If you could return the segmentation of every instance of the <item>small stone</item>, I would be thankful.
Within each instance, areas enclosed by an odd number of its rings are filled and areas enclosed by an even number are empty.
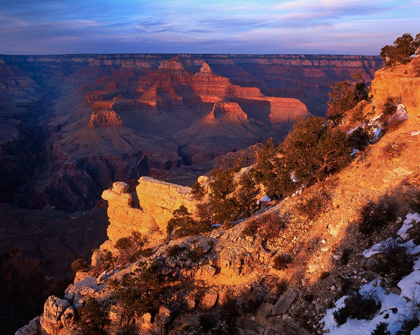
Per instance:
[[[272,315],[275,316],[285,314],[294,301],[297,295],[297,292],[291,288],[290,287],[287,291],[280,296],[272,311]]]
[[[325,244],[327,242],[326,239],[322,239],[321,242],[323,244]]]
[[[126,193],[129,189],[129,185],[127,183],[119,181],[120,182],[114,182],[113,185],[113,191],[119,194],[121,194]]]
[[[212,308],[216,305],[218,297],[218,294],[216,293],[209,293],[205,294],[201,302],[202,306],[208,309]]]
[[[410,234],[406,232],[405,232],[401,234],[400,235],[401,239],[405,240],[403,241],[408,241],[410,238]]]

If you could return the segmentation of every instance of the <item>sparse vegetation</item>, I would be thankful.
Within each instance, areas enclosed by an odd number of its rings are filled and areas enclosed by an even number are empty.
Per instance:
[[[331,87],[332,91],[328,93],[329,97],[327,113],[328,119],[336,126],[340,124],[344,118],[347,112],[354,108],[358,103],[364,100],[369,102],[370,98],[368,88],[364,82],[361,78],[360,74],[357,74],[352,78],[358,82],[353,83],[348,80],[336,83]]]
[[[186,254],[187,258],[188,258],[195,263],[199,262],[204,256],[206,253],[204,249],[199,247],[196,248],[188,250]]]
[[[416,35],[415,39],[411,34],[407,33],[399,37],[394,41],[393,45],[387,45],[382,48],[380,53],[381,57],[385,58],[386,62],[386,66],[393,66],[399,64],[404,64],[410,62],[412,56],[420,46],[420,33]]]
[[[90,335],[100,335],[107,334],[104,329],[109,322],[107,315],[107,311],[93,298],[89,297],[78,310],[79,319],[77,323],[83,331],[83,334]]]
[[[290,254],[283,253],[279,255],[274,259],[274,263],[273,267],[278,270],[282,270],[287,269],[289,264],[292,263],[293,260]]]
[[[204,232],[210,231],[211,226],[208,222],[198,221],[194,220],[186,207],[182,205],[182,206],[173,212],[173,218],[169,220],[167,227],[167,235],[173,238],[178,238],[186,236],[196,235],[200,234]]]
[[[155,261],[149,264],[143,263],[132,273],[124,275],[120,283],[116,288],[115,298],[123,305],[129,315],[134,313],[140,316],[148,312],[153,316],[156,314],[160,306],[165,304],[167,297],[167,284],[174,280],[170,274],[162,274],[163,270],[157,261]]]
[[[389,277],[393,283],[396,283],[411,272],[413,269],[413,257],[406,254],[406,248],[398,245],[394,240],[389,240],[385,245],[381,253],[383,257],[381,259],[378,264],[375,268],[375,271],[381,274],[381,275]]]
[[[339,326],[347,322],[347,318],[360,319],[364,319],[368,320],[372,319],[375,314],[381,307],[381,303],[373,293],[369,293],[361,294],[359,292],[355,292],[348,297],[344,300],[345,306],[339,309],[333,313],[334,318]]]
[[[388,159],[394,159],[400,157],[403,150],[406,148],[406,144],[405,143],[401,143],[391,142],[393,143],[389,143],[383,147],[382,152],[384,157]]]
[[[264,239],[271,239],[278,238],[280,233],[286,226],[286,220],[282,218],[279,214],[271,213],[267,213],[262,215],[257,218],[249,219],[246,223],[245,227],[242,232],[244,236],[260,236]]]
[[[389,223],[395,221],[398,215],[398,207],[396,203],[393,199],[389,198],[384,198],[376,202],[371,201],[361,210],[361,222],[359,228],[360,232],[364,234],[369,234],[385,226]]]
[[[391,335],[391,333],[388,329],[388,323],[382,322],[378,324],[377,324],[376,328],[371,332],[371,335]]]
[[[330,193],[332,188],[334,187],[333,183],[328,183],[328,185],[322,185],[320,184],[315,187],[312,194],[301,196],[296,206],[296,209],[299,214],[305,216],[310,220],[315,220],[323,211],[327,209],[331,202],[331,197]]]
[[[89,264],[83,259],[77,259],[72,262],[71,267],[74,272],[84,271],[88,271],[90,268]]]

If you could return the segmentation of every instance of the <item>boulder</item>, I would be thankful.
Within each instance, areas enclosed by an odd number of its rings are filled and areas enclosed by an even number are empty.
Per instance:
[[[218,293],[206,293],[202,299],[201,304],[204,308],[210,309],[214,307],[216,305],[218,298]]]
[[[69,301],[65,299],[61,299],[55,296],[50,296],[47,300],[44,305],[44,311],[40,318],[41,332],[43,334],[53,335],[58,334],[63,327],[63,325],[61,321],[61,317],[64,312],[70,305]]]
[[[62,314],[60,319],[62,324],[64,328],[71,328],[75,323],[75,318],[76,310],[73,306],[69,306]]]

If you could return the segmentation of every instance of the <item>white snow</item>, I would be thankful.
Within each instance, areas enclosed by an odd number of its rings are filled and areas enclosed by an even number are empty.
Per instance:
[[[385,290],[380,285],[380,280],[375,280],[362,286],[359,292],[362,293],[374,292],[379,300],[381,300],[382,305],[379,312],[376,313],[372,320],[360,320],[348,318],[346,323],[340,326],[337,325],[333,316],[333,312],[344,306],[344,301],[347,296],[340,298],[336,303],[336,307],[332,309],[328,309],[325,317],[320,322],[325,322],[324,331],[328,329],[330,334],[337,335],[355,335],[370,334],[380,322],[385,322],[389,324],[388,327],[392,335],[395,335],[398,330],[400,330],[404,317],[407,313],[408,304],[406,300],[400,296],[391,292],[387,295]],[[397,307],[398,311],[394,313],[390,310]],[[385,320],[386,314],[388,316]]]
[[[352,156],[359,152],[359,150],[357,149],[353,149],[353,150],[350,155]]]
[[[262,202],[269,202],[273,199],[269,198],[267,195],[263,195],[265,196],[263,197],[259,200],[258,199],[257,204],[260,204]]]
[[[384,248],[390,243],[395,240],[391,237],[383,241],[381,241],[375,244],[369,249],[363,251],[363,256],[367,258],[368,258],[376,254],[383,252]]]
[[[420,215],[417,213],[412,214],[410,213],[406,215],[406,219],[405,219],[401,228],[397,231],[397,235],[401,236],[402,234],[407,232],[408,230],[414,226],[414,223],[416,223],[420,222]]]
[[[409,133],[412,135],[410,136],[416,136],[420,135],[420,131],[417,131]]]
[[[346,323],[340,326],[337,325],[333,316],[333,312],[344,306],[344,301],[347,296],[341,298],[335,303],[336,307],[327,310],[326,315],[320,322],[325,322],[323,330],[335,335],[347,335],[370,334],[380,322],[388,323],[388,328],[392,335],[396,335],[405,320],[413,317],[413,303],[420,302],[420,246],[418,246],[411,240],[404,243],[401,238],[397,238],[395,242],[399,245],[407,248],[407,253],[418,255],[415,260],[412,273],[401,279],[397,285],[401,290],[400,295],[391,292],[387,292],[380,286],[381,280],[377,279],[368,284],[362,286],[359,290],[360,294],[374,292],[382,305],[380,311],[370,320],[358,320],[348,318]],[[407,214],[402,226],[398,231],[398,235],[406,233],[416,223],[420,222],[420,215],[417,213],[412,214]],[[370,257],[375,254],[380,252],[389,243],[391,243],[395,240],[391,237],[378,243],[362,253],[366,257]],[[420,335],[420,325],[410,333]],[[392,308],[396,308],[397,312],[393,313]],[[408,302],[404,297],[409,298]]]

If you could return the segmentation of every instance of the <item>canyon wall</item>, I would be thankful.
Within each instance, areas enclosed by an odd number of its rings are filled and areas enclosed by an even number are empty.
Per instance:
[[[139,55],[126,55],[0,56],[0,201],[12,201],[30,209],[57,208],[72,211],[83,208],[93,208],[104,190],[117,180],[136,180],[142,176],[151,176],[159,179],[174,178],[186,185],[212,168],[216,158],[227,153],[239,151],[271,137],[279,141],[288,133],[297,117],[325,113],[327,93],[334,82],[350,78],[359,71],[366,82],[371,81],[374,71],[384,63],[379,57],[365,56],[298,55]]]

